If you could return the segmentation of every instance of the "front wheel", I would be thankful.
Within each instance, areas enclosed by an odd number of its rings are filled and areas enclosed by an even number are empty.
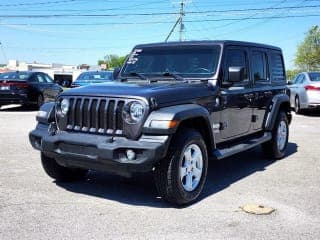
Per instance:
[[[289,131],[287,115],[282,111],[278,114],[275,124],[271,133],[272,133],[272,139],[262,144],[262,149],[266,156],[271,158],[274,159],[279,159],[284,157],[288,143]]]
[[[184,204],[188,204],[196,200],[202,190],[206,180],[208,164],[207,148],[202,136],[199,132],[191,129],[184,129],[184,131],[179,131],[172,141],[170,148],[166,157],[160,161],[159,165],[155,168],[155,182],[159,195],[164,199],[172,203],[181,205]]]
[[[51,177],[56,180],[60,182],[66,182],[78,180],[85,178],[88,172],[88,170],[76,168],[70,168],[59,165],[55,160],[55,159],[48,157],[42,153],[41,154],[41,160],[42,166],[46,173]]]

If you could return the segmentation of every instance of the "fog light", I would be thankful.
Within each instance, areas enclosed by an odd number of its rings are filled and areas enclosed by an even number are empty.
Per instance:
[[[134,151],[130,149],[125,151],[127,152],[126,153],[127,159],[131,161],[135,159],[136,155]]]

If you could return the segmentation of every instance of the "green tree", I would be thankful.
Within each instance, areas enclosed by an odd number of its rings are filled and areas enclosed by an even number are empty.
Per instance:
[[[105,61],[107,64],[108,68],[110,68],[121,67],[123,64],[126,58],[126,56],[120,56],[113,54],[109,54],[111,55],[106,55],[105,57]]]
[[[293,80],[296,75],[300,72],[298,69],[296,69],[290,70],[290,69],[286,71],[286,74],[287,80]]]
[[[300,44],[298,46],[297,52],[296,54],[295,63],[301,71],[315,71],[320,70],[320,27],[318,25],[311,27],[311,28],[306,34],[304,41]]]
[[[106,64],[106,61],[104,60],[100,60],[102,59],[98,60],[98,65],[105,64]]]

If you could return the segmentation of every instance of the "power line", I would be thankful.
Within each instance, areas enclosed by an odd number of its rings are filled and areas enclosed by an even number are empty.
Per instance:
[[[0,27],[2,25],[7,26],[5,25],[20,26],[88,26],[119,25],[136,25],[157,24],[164,24],[173,23],[169,21],[145,21],[143,22],[107,22],[101,23],[103,22],[87,23],[14,23],[8,24],[0,23]],[[233,18],[208,19],[196,20],[184,20],[184,22],[217,22],[226,21],[247,20],[269,19],[275,19],[296,18],[301,18],[316,17],[320,16],[320,14],[309,14],[307,15],[295,15],[277,16],[255,17]]]
[[[80,0],[58,0],[56,1],[49,1],[43,2],[29,3],[31,2],[25,3],[8,4],[0,4],[0,7],[9,7],[26,6],[41,5],[56,4],[61,3],[65,3],[76,2]]]
[[[38,11],[45,12],[96,12],[115,11],[113,10],[121,11],[125,11],[128,9],[138,6],[140,6],[139,10],[159,10],[159,7],[145,7],[143,6],[155,4],[165,3],[168,1],[166,0],[162,0],[164,1],[159,1],[149,2],[132,5],[128,5],[120,7],[112,8],[92,8],[80,9],[68,8],[60,9],[52,8],[48,9],[38,8],[36,9],[28,7],[28,9],[23,8],[5,9],[5,11],[13,11],[15,12],[20,11],[27,12],[25,11],[34,12],[40,12]],[[230,4],[226,3],[220,4],[207,4],[207,3],[204,5],[198,5],[199,7],[208,9],[212,7],[222,6],[226,7],[226,6],[230,5],[234,6],[234,3]],[[253,5],[251,4],[253,3],[245,3],[237,2],[237,6]],[[168,7],[168,5],[167,4],[162,6],[162,8]],[[114,1],[108,0],[108,4]],[[271,3],[276,1],[268,1],[268,3]],[[255,3],[255,5],[257,5],[261,4],[261,2],[259,3]],[[194,0],[190,2],[193,4]],[[289,1],[292,3],[293,1],[294,0]],[[134,1],[130,1],[131,4]]]
[[[146,16],[169,15],[175,15],[179,14],[181,17],[182,13],[180,12],[181,13],[169,12],[155,12],[151,13],[132,13],[110,14],[56,14],[28,15],[0,15],[1,18],[48,18],[71,17],[106,17],[127,16]],[[241,12],[256,11],[279,10],[301,9],[306,8],[315,8],[320,7],[320,5],[310,5],[306,6],[298,6],[280,7],[276,7],[256,8],[240,9],[222,10],[218,10],[196,11],[191,11],[187,12],[182,10],[184,15],[185,14],[198,14],[221,13],[232,13]],[[186,4],[183,0],[183,6]]]
[[[263,19],[263,21],[259,23],[260,22],[256,23],[255,23],[249,26],[244,27],[236,30],[236,32],[241,32],[241,31],[249,29],[255,26],[260,25],[269,21],[273,19],[274,18],[269,18],[267,19]],[[301,1],[293,7],[299,7],[297,8],[304,7],[300,5],[303,4],[303,3],[309,1],[307,0],[301,0],[303,1],[299,0]],[[222,36],[225,35],[227,35],[231,33],[234,33],[234,31],[226,33],[223,33]],[[281,10],[280,14],[284,14],[286,12],[282,11]],[[277,17],[280,15],[272,15],[274,16],[270,16],[273,17]],[[284,2],[285,2],[287,1],[282,1],[281,4]],[[221,34],[220,35],[221,37]]]

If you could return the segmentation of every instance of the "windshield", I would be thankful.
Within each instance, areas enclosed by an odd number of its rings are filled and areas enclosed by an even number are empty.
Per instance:
[[[0,74],[0,80],[10,80],[23,81],[27,80],[27,79],[30,75],[30,73],[24,72],[6,72],[8,73],[4,73]]]
[[[310,79],[311,81],[315,81],[320,82],[320,72],[315,72],[313,73],[309,73]]]
[[[113,73],[111,72],[83,72],[85,73],[81,73],[77,79],[77,81],[96,81],[103,80],[112,80],[112,77]]]
[[[128,76],[133,73],[137,73],[150,76],[155,75],[162,75],[166,73],[174,73],[186,78],[208,78],[215,74],[219,59],[220,51],[220,46],[193,46],[182,46],[148,47],[139,49],[137,48],[133,50],[129,57],[121,75]]]

